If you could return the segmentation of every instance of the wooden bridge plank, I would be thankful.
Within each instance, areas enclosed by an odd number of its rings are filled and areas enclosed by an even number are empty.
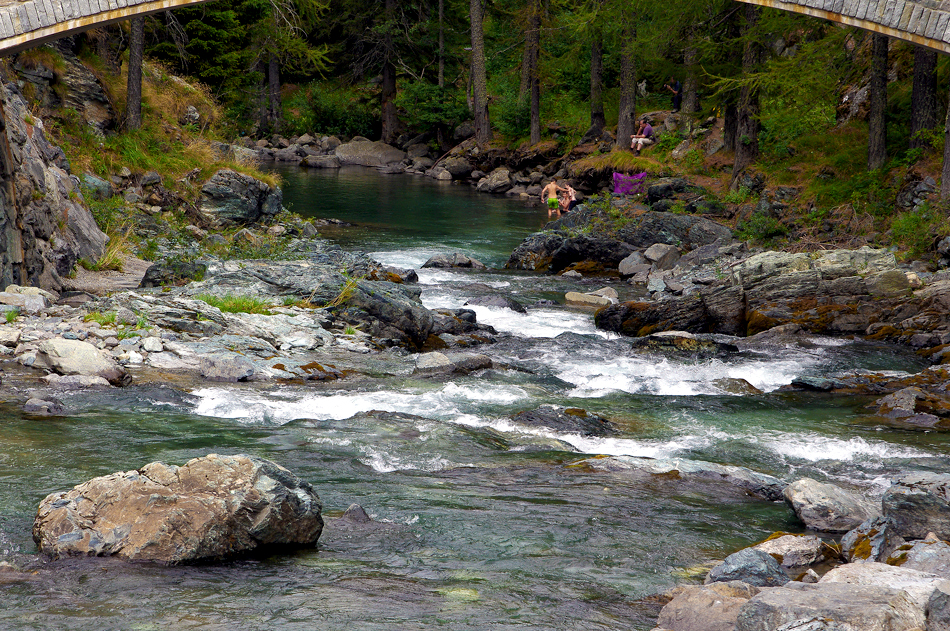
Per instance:
[[[870,0],[866,7],[865,15],[865,19],[869,20],[873,20],[877,19],[877,15],[879,11],[879,8],[882,2],[878,0]]]
[[[26,32],[26,28],[28,28],[28,19],[26,15],[26,11],[24,5],[18,5],[14,8],[14,12],[11,14],[14,24],[14,29],[17,35],[20,35]]]
[[[944,38],[948,25],[950,25],[950,13],[945,12],[941,12],[935,28],[930,38],[942,41],[946,41]]]
[[[935,31],[940,12],[931,10],[927,10],[927,19],[925,24],[919,34],[925,37],[932,37],[934,31]]]
[[[50,2],[50,0],[43,0],[42,5],[46,17],[45,19],[48,23],[43,24],[43,27],[47,27],[56,24],[59,20],[56,19],[55,12],[53,7],[53,3]]]
[[[13,22],[11,18],[11,10],[5,8],[0,11],[0,35],[4,38],[12,37],[16,34],[13,26]]]
[[[912,16],[914,11],[915,7],[912,3],[905,3],[904,9],[900,19],[897,26],[897,30],[905,31],[907,30]]]
[[[30,26],[29,31],[37,30],[40,26],[40,21],[36,7],[35,2],[26,2],[24,4],[28,17]]]
[[[922,6],[915,4],[909,21],[908,22],[905,30],[909,33],[916,33],[923,15],[924,8]]]
[[[56,22],[61,22],[65,20],[65,17],[62,4],[64,4],[58,0],[54,0],[51,4],[52,4],[54,15]]]
[[[832,6],[831,11],[832,13],[836,13],[840,14],[842,9],[844,5],[844,0],[835,0]]]

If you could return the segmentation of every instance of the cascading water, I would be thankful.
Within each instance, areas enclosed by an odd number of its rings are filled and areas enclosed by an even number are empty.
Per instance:
[[[29,528],[39,499],[97,475],[138,467],[155,459],[177,464],[206,453],[252,453],[276,461],[312,483],[322,497],[326,515],[337,516],[356,501],[378,522],[357,532],[330,522],[316,550],[214,565],[160,569],[94,559],[39,564],[34,580],[4,586],[0,626],[5,629],[337,629],[346,625],[361,629],[650,629],[659,608],[652,597],[698,575],[692,570],[780,530],[802,531],[785,505],[749,497],[733,486],[601,470],[578,462],[597,455],[675,458],[741,466],[789,480],[806,475],[880,491],[897,471],[947,469],[948,443],[940,434],[902,432],[882,427],[862,412],[863,400],[778,391],[798,375],[824,375],[847,368],[918,370],[919,359],[901,350],[826,338],[768,354],[745,352],[725,358],[683,359],[634,352],[629,341],[594,329],[590,313],[547,303],[569,290],[597,288],[556,277],[498,270],[519,240],[543,224],[547,211],[425,180],[346,169],[339,173],[286,171],[284,196],[298,212],[353,221],[359,226],[328,233],[346,247],[364,249],[386,265],[418,268],[432,253],[460,251],[483,261],[495,270],[419,270],[425,306],[459,308],[487,285],[530,306],[526,314],[495,307],[467,306],[499,333],[499,342],[473,350],[491,355],[495,368],[445,380],[414,376],[411,356],[338,352],[334,361],[360,375],[324,385],[249,384],[204,386],[184,394],[162,385],[68,395],[73,417],[36,421],[9,407],[0,441],[0,554],[20,564],[34,554]],[[610,419],[618,430],[614,435],[593,436],[520,425],[510,417],[545,404],[582,408]]]

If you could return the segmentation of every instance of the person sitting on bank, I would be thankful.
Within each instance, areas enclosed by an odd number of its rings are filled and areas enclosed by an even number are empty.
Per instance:
[[[577,199],[577,193],[568,182],[565,186],[564,191],[560,198],[560,212],[565,213],[570,212],[579,203]]]
[[[655,141],[653,128],[647,119],[640,121],[638,130],[636,134],[631,135],[631,149],[633,149],[636,155],[640,155],[640,150],[645,146],[652,145]]]
[[[542,200],[546,200],[549,216],[550,216],[556,212],[560,215],[558,192],[566,190],[557,184],[556,180],[553,180],[545,186],[541,193]]]

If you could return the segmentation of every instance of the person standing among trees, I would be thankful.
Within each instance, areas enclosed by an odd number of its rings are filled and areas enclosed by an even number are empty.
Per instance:
[[[664,87],[672,93],[672,112],[677,112],[681,109],[682,95],[682,84],[672,76]]]

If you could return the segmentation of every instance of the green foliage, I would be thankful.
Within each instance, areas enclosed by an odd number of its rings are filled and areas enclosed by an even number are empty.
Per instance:
[[[284,104],[284,115],[288,130],[294,133],[314,133],[348,137],[361,136],[372,138],[379,137],[380,121],[379,107],[373,94],[365,90],[325,82],[315,81],[294,91]]]
[[[945,213],[925,203],[915,209],[897,214],[891,221],[892,238],[905,253],[908,258],[920,258],[931,252],[935,243],[940,237],[950,234],[950,223]]]
[[[763,213],[754,213],[748,221],[741,222],[737,225],[735,233],[738,238],[744,241],[752,241],[767,244],[774,243],[774,241],[788,234],[788,228],[775,218]]]
[[[497,96],[498,99],[492,110],[492,121],[494,126],[507,137],[513,139],[523,138],[530,133],[530,102],[527,97],[519,98],[517,92],[517,88],[509,85],[504,85]]]
[[[5,319],[8,324],[15,322],[20,313],[20,309],[17,307],[13,307],[15,308],[5,311]]]
[[[752,194],[750,188],[743,186],[741,186],[734,190],[731,190],[722,197],[722,202],[729,204],[742,204],[749,200]]]
[[[652,147],[653,151],[662,155],[667,156],[685,139],[684,135],[677,131],[671,131],[658,136],[656,143]]]
[[[84,316],[83,321],[87,322],[94,321],[102,325],[113,325],[116,320],[116,312],[111,311],[104,313],[95,311],[89,313]]]
[[[448,128],[455,126],[468,118],[470,114],[463,94],[453,87],[441,88],[436,85],[421,80],[403,84],[395,102],[404,114],[403,118],[413,129],[427,129],[442,126]]]
[[[271,308],[274,305],[255,297],[229,294],[221,297],[215,296],[208,294],[201,294],[194,297],[197,299],[217,308],[223,312],[234,313],[250,313],[266,315],[272,315]]]

